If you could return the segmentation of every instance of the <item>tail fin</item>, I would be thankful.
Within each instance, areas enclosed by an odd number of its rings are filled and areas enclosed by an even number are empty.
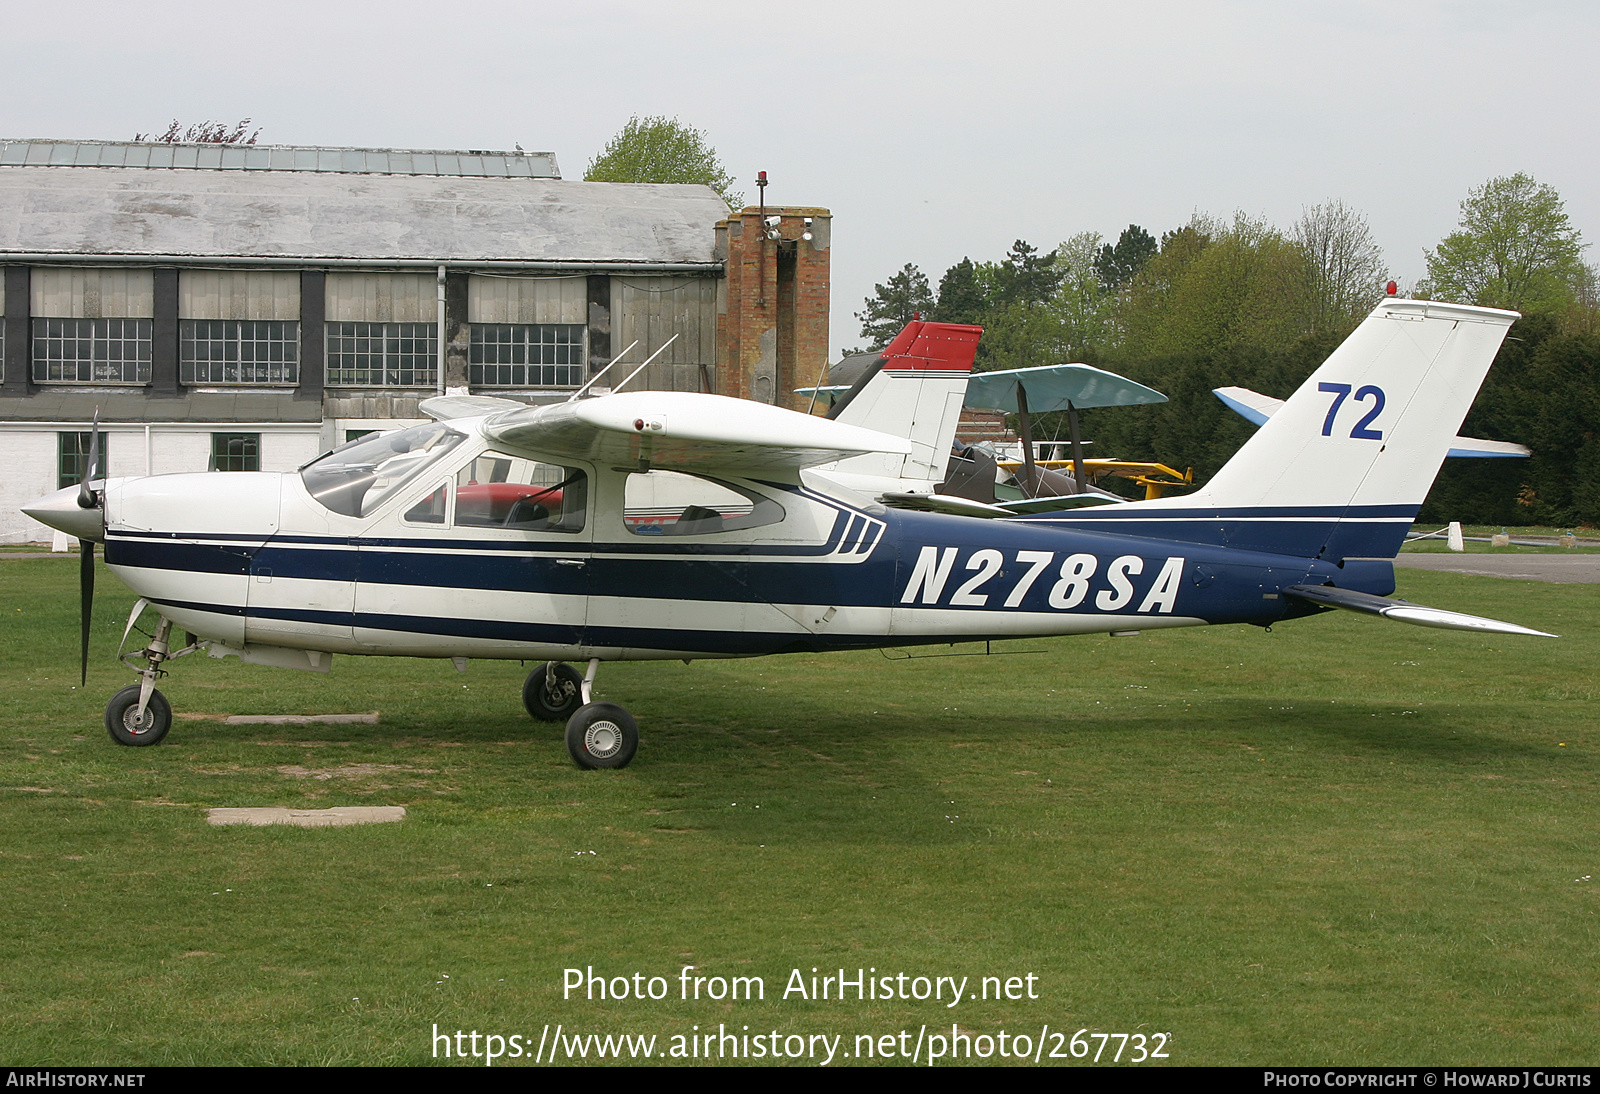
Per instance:
[[[829,416],[843,423],[860,426],[910,440],[914,446],[911,455],[869,454],[831,464],[830,469],[852,474],[899,480],[943,480],[982,327],[914,320],[883,351],[877,361],[837,403]]]
[[[1520,316],[1514,312],[1422,301],[1396,300],[1382,302],[1200,492],[1217,505],[1308,506],[1337,510],[1367,507],[1410,508],[1412,516],[1424,499],[1512,322]]]
[[[1394,558],[1443,461],[1517,312],[1436,302],[1392,299],[1382,302],[1205,486],[1193,494],[1079,513],[1079,519],[1137,519],[1148,534],[1324,559]]]

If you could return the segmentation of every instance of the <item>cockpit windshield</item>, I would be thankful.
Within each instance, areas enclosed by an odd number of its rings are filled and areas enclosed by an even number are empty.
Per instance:
[[[441,423],[430,423],[383,434],[362,437],[324,454],[300,470],[302,480],[311,495],[332,511],[351,516],[367,516],[376,510],[389,496],[466,437]]]

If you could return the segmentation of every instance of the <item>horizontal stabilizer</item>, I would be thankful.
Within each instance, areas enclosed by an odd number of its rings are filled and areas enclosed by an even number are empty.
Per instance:
[[[996,503],[1012,514],[1039,513],[1106,505],[1126,504],[1122,499],[1097,493],[1084,493],[1003,501]]]
[[[1425,606],[1408,602],[1330,586],[1295,585],[1284,589],[1285,594],[1319,605],[1369,614],[1421,626],[1446,629],[1548,637],[1559,636],[1510,623]]]
[[[1256,426],[1263,425],[1283,405],[1283,401],[1244,388],[1233,386],[1213,389],[1213,394],[1227,406]],[[1446,456],[1457,458],[1523,458],[1531,456],[1531,449],[1520,444],[1456,436],[1451,444]]]
[[[1531,456],[1531,449],[1526,446],[1510,442],[1501,442],[1484,439],[1468,438],[1457,436],[1447,453],[1447,457],[1462,458],[1525,458]]]
[[[498,443],[546,455],[571,457],[616,465],[642,463],[665,468],[719,469],[742,475],[753,469],[809,467],[868,452],[905,454],[911,451],[911,442],[883,433],[748,400],[686,392],[641,391],[603,396],[546,406],[523,406],[494,416],[483,425],[485,434]]]
[[[957,496],[940,494],[922,494],[903,492],[885,492],[882,496],[883,503],[891,508],[989,518],[1006,517],[1014,515],[1009,509]]]

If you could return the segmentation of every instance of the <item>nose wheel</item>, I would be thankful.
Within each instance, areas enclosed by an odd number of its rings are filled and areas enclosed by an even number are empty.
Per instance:
[[[125,746],[146,746],[158,744],[171,728],[172,710],[168,701],[160,691],[152,689],[141,709],[141,685],[135,684],[124,688],[115,694],[106,707],[104,724],[113,740]]]

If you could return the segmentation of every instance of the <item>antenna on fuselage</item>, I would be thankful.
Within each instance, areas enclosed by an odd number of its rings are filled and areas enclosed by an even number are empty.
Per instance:
[[[617,355],[592,377],[579,389],[570,396],[567,402],[575,401],[579,398],[619,360],[634,348],[638,343],[637,339]]]
[[[613,392],[618,391],[636,376],[680,336],[675,334],[622,381],[613,388]]]

